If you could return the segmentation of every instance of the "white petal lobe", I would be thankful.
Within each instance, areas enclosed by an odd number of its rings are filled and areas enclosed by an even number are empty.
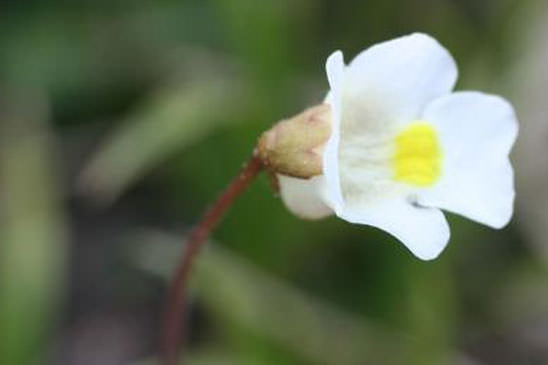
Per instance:
[[[367,49],[358,55],[348,66],[345,97],[359,100],[359,104],[367,106],[371,117],[389,119],[389,123],[408,123],[415,119],[429,102],[438,97],[450,93],[456,82],[458,73],[456,63],[448,51],[433,38],[425,34],[417,33],[381,43]]]
[[[458,92],[435,101],[426,109],[423,118],[434,125],[439,132],[443,153],[443,167],[442,176],[438,184],[431,189],[426,189],[418,195],[419,205],[438,207],[464,216],[495,228],[501,228],[507,224],[513,214],[514,190],[514,174],[508,156],[517,136],[517,119],[511,105],[502,98],[477,92]]]
[[[391,234],[402,242],[414,255],[423,260],[432,260],[439,256],[449,241],[450,233],[448,225],[442,212],[434,208],[424,208],[418,207],[402,199],[384,200],[373,201],[369,204],[358,209],[348,209],[342,218],[350,222],[371,225],[379,228]]]
[[[326,70],[330,87],[330,91],[327,96],[325,102],[330,104],[332,117],[331,124],[331,135],[325,147],[323,155],[323,169],[325,181],[327,189],[324,189],[324,198],[329,206],[336,211],[340,211],[343,204],[343,199],[340,184],[338,155],[340,136],[340,125],[342,102],[342,94],[345,83],[344,78],[345,64],[344,66],[343,56],[341,51],[336,51],[328,57],[326,64]]]
[[[325,205],[321,197],[320,190],[323,183],[323,177],[320,176],[305,180],[282,175],[277,175],[280,186],[280,194],[283,201],[290,211],[301,218],[310,219],[319,219],[331,215],[333,212],[329,207]]]

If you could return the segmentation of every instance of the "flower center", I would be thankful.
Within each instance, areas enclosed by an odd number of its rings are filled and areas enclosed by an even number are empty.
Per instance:
[[[436,130],[430,125],[422,121],[416,121],[396,136],[395,143],[395,153],[393,157],[394,178],[398,181],[417,186],[429,186],[435,183],[439,178],[441,174],[441,165],[442,155]]]

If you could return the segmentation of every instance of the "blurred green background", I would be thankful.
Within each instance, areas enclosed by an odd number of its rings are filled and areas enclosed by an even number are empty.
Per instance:
[[[545,0],[372,0],[357,1],[297,0],[26,1],[0,2],[0,364],[155,364],[161,315],[168,278],[189,228],[250,155],[258,134],[274,123],[322,100],[327,87],[324,60],[336,48],[344,51],[347,61],[368,45],[415,31],[431,33],[453,53],[461,69],[459,89],[477,89],[507,96],[515,105],[521,122],[519,142],[513,153],[518,191],[515,217],[510,226],[498,232],[449,214],[453,240],[438,261],[420,262],[390,236],[371,227],[350,225],[333,217],[320,222],[302,221],[291,215],[271,192],[263,175],[234,206],[195,266],[190,294],[190,334],[185,363],[189,364],[548,364],[548,70],[548,5]]]

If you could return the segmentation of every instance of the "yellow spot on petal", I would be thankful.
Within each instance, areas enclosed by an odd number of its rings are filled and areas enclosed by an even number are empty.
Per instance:
[[[417,121],[409,126],[398,135],[395,140],[395,153],[393,159],[393,163],[395,180],[417,186],[428,186],[432,185],[439,179],[441,172],[442,155],[436,130],[430,125],[422,121]]]

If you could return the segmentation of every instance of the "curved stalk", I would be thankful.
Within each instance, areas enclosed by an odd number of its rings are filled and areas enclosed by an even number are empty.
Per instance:
[[[199,250],[219,221],[241,192],[245,190],[264,167],[261,161],[255,153],[235,178],[206,212],[203,217],[196,225],[191,232],[170,284],[164,316],[164,323],[162,345],[162,356],[163,364],[168,365],[181,364],[177,360],[178,347],[182,337],[185,308],[185,302],[186,286],[194,259]]]

